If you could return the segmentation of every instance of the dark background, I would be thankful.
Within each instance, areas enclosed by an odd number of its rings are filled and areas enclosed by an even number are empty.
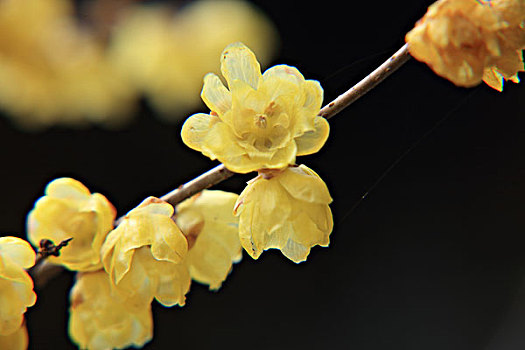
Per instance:
[[[483,85],[472,89],[459,88],[434,74],[427,66],[412,59],[373,91],[330,120],[331,134],[326,146],[317,154],[297,159],[315,170],[327,183],[332,194],[335,226],[329,248],[314,248],[307,262],[296,265],[274,250],[267,251],[256,262],[246,254],[218,292],[209,292],[206,287],[194,282],[185,307],[164,308],[154,302],[155,336],[145,349],[201,349],[216,348],[285,349],[308,348],[363,349],[480,349],[501,350],[525,348],[525,256],[523,249],[525,226],[525,84],[508,84],[502,94]],[[161,195],[217,164],[183,145],[179,136],[181,124],[169,125],[154,117],[145,103],[137,120],[118,132],[94,127],[83,131],[56,127],[43,133],[26,133],[17,129],[5,118],[0,119],[0,144],[2,169],[0,225],[1,233],[24,235],[25,216],[50,180],[62,176],[76,177],[92,190],[104,193],[123,215],[148,195]],[[359,80],[404,44],[404,35],[424,13],[431,1],[310,2],[254,0],[275,23],[281,34],[281,50],[274,62],[296,66],[308,79],[318,79],[325,88],[325,104]],[[67,336],[67,298],[74,275],[65,272],[38,292],[38,302],[27,314],[32,349],[75,349]],[[250,176],[238,176],[216,187],[239,193]],[[355,209],[351,210],[372,185],[373,190]]]

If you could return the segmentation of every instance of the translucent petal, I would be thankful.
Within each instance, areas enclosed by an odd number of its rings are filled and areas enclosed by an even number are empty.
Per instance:
[[[294,198],[307,202],[325,204],[331,203],[332,199],[326,185],[322,179],[310,169],[303,165],[298,166],[300,167],[292,167],[288,169],[276,178],[280,183],[288,192]]]
[[[292,66],[284,65],[277,65],[268,69],[264,72],[262,77],[265,81],[271,78],[276,77],[276,78],[289,81],[297,85],[301,85],[305,80],[303,76],[298,69]]]
[[[182,139],[185,144],[189,147],[195,150],[200,151],[202,150],[202,145],[209,131],[215,124],[220,122],[219,118],[207,114],[199,113],[193,115],[186,120],[182,127],[181,134]]]
[[[187,264],[185,262],[184,264],[172,265],[169,268],[172,272],[165,275],[167,277],[161,279],[155,297],[158,302],[164,306],[169,307],[177,304],[181,306],[185,306],[185,294],[190,290],[191,279]]]
[[[316,117],[314,121],[315,129],[312,131],[308,131],[303,134],[295,139],[297,147],[297,156],[306,155],[315,153],[319,151],[325,143],[329,135],[329,123],[325,118],[321,117]]]
[[[494,89],[498,91],[503,91],[503,77],[492,68],[486,68],[484,72],[483,79],[484,82],[488,85]]]
[[[221,70],[223,75],[226,79],[230,87],[232,82],[237,79],[245,82],[250,85],[253,89],[257,89],[261,75],[260,66],[253,52],[242,43],[235,43],[226,47],[221,56]]]
[[[285,245],[281,247],[281,252],[289,259],[296,263],[305,262],[310,252],[310,248],[300,244],[289,238]]]
[[[241,194],[236,204],[236,210],[233,212],[240,216],[239,227],[239,235],[243,248],[256,260],[264,250],[268,248],[269,235],[279,231],[290,215],[292,208],[287,194],[277,181],[257,178],[257,180],[250,183]]]
[[[234,158],[245,154],[246,152],[239,144],[237,138],[233,133],[231,128],[226,123],[220,122],[211,127],[202,143],[202,152],[212,159],[218,159],[222,161],[229,158]]]
[[[221,117],[227,110],[231,109],[232,101],[232,97],[231,93],[224,85],[217,75],[210,73],[204,77],[204,84],[201,96],[203,100],[210,110],[217,113]]]

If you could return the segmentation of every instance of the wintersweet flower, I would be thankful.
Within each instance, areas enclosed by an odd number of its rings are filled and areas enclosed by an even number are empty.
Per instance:
[[[232,268],[232,264],[238,262],[242,257],[242,249],[238,234],[238,218],[232,214],[233,208],[238,196],[237,194],[221,191],[211,191],[205,190],[177,205],[176,222],[188,240],[189,246],[187,261],[191,277],[198,282],[209,285],[210,289],[215,290],[219,288]]]
[[[19,350],[27,350],[29,341],[27,329],[24,323],[23,325],[19,327],[16,331],[7,335],[0,335],[0,349]]]
[[[256,260],[264,250],[275,248],[280,250],[288,258],[297,263],[305,261],[312,246],[319,245],[325,247],[329,245],[329,236],[333,228],[333,220],[331,211],[328,205],[332,200],[326,185],[316,173],[304,165],[290,167],[282,171],[264,173],[250,181],[239,197],[235,205],[234,214],[239,216],[239,233],[242,246]]]
[[[188,246],[186,238],[171,218],[174,212],[173,206],[157,198],[149,197],[136,208],[130,211],[121,222],[107,237],[101,251],[104,268],[109,275],[113,290],[124,298],[129,300],[129,304],[144,305],[149,304],[154,298],[165,306],[185,305],[185,295],[189,289],[191,279],[187,268],[184,262],[187,254]]]
[[[477,1],[470,0],[440,0],[430,6],[426,14],[406,36],[410,54],[417,59],[426,63],[439,75],[448,79],[458,86],[470,87],[478,84],[483,80],[490,86],[501,91],[503,80],[519,81],[517,73],[524,70],[522,51],[525,47],[524,4],[522,0]]]
[[[24,318],[24,314],[27,308],[34,305],[36,301],[36,295],[33,290],[33,282],[26,270],[34,265],[36,255],[29,243],[19,238],[7,236],[9,237],[0,237],[0,336],[7,336],[18,330],[22,326]]]
[[[100,249],[107,235],[113,228],[113,223],[116,216],[116,211],[112,204],[101,194],[97,193],[92,194],[83,184],[76,180],[69,178],[58,178],[48,184],[45,190],[45,195],[38,200],[27,218],[27,228],[28,236],[33,245],[38,246],[41,239],[51,239],[56,245],[67,238],[74,238],[66,247],[62,248],[58,257],[51,256],[47,259],[53,263],[62,265],[71,270],[82,271],[89,271],[101,269]]]
[[[201,97],[212,112],[209,114],[197,113],[188,118],[184,124],[181,133],[184,143],[191,148],[199,151],[212,159],[217,159],[234,172],[245,173],[265,168],[282,169],[295,162],[296,156],[315,153],[324,145],[329,133],[329,123],[322,117],[318,116],[323,98],[323,91],[318,81],[306,80],[296,68],[284,65],[277,65],[261,73],[259,64],[253,52],[240,42],[227,46],[221,57],[221,70],[229,88],[225,87],[217,75],[211,73],[205,76]]]
[[[153,323],[151,309],[149,304],[137,309],[131,308],[120,298],[112,293],[109,277],[104,270],[77,274],[77,280],[70,293],[70,304],[69,333],[71,338],[80,348],[92,350],[120,349],[132,346],[140,347],[153,338]]]

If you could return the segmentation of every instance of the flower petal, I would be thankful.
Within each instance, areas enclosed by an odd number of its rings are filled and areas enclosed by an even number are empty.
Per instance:
[[[226,47],[221,56],[221,70],[230,87],[234,80],[240,80],[245,82],[250,85],[253,89],[257,89],[261,75],[260,66],[253,52],[243,44],[238,42],[230,45]]]
[[[32,267],[35,261],[36,255],[34,251],[28,242],[19,238],[15,237],[8,236],[6,237],[0,237],[0,258],[8,258],[16,264],[22,268],[26,269]]]
[[[277,65],[268,69],[264,72],[262,76],[263,80],[267,80],[270,78],[275,77],[282,80],[287,80],[297,85],[301,84],[305,81],[304,76],[300,73],[298,69],[292,66],[284,65]]]
[[[503,77],[500,73],[496,72],[494,68],[485,68],[483,76],[483,81],[488,85],[494,89],[500,92],[504,91],[503,90]]]
[[[306,132],[300,136],[295,139],[297,146],[297,156],[306,155],[315,153],[319,151],[325,143],[329,135],[329,123],[325,118],[321,117],[316,117],[314,121],[315,130]]]
[[[91,194],[91,192],[80,182],[71,178],[58,178],[48,184],[45,191],[46,195],[58,198],[62,198],[83,200],[88,199]]]
[[[206,137],[212,126],[219,122],[220,122],[219,118],[207,114],[199,113],[193,115],[186,120],[182,127],[181,134],[182,139],[185,144],[189,147],[193,149],[198,151],[202,151],[203,143]]]
[[[325,183],[315,172],[304,165],[300,165],[299,167],[291,167],[277,177],[280,183],[288,192],[294,198],[307,202],[312,203],[327,204],[333,202]]]
[[[202,99],[211,111],[216,112],[220,116],[224,115],[225,112],[231,108],[232,102],[232,94],[224,85],[217,75],[210,73],[204,77],[204,84],[201,95]]]

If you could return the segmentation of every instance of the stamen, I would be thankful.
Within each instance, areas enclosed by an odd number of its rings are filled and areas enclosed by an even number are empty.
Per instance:
[[[267,126],[267,119],[266,115],[262,114],[259,114],[255,116],[255,125],[260,128],[264,130]]]

